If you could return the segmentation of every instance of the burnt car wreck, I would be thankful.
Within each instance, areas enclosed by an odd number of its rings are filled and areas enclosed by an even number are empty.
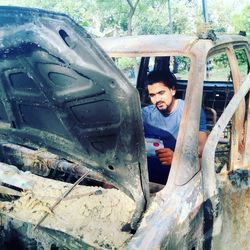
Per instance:
[[[249,71],[250,49],[248,40],[244,37],[235,35],[218,36],[214,41],[196,36],[168,35],[98,39],[94,40],[79,26],[67,16],[35,9],[0,7],[0,66],[1,72],[0,89],[0,214],[1,218],[0,249],[212,249],[250,249],[249,231],[250,205],[249,173],[250,165],[250,104],[249,100],[250,78]],[[146,73],[153,67],[170,67],[170,58],[182,56],[178,64],[188,64],[187,79],[178,78],[178,95],[185,100],[184,115],[178,137],[173,161],[167,185],[160,191],[150,196],[147,166],[147,161],[141,113],[141,106],[149,105],[144,85]],[[137,91],[115,65],[112,58],[139,57],[141,62],[136,80]],[[197,137],[200,111],[202,107],[206,109],[209,127],[209,134],[201,159],[199,159]],[[221,55],[227,59],[223,67],[228,70],[224,80],[214,80],[207,71],[207,61],[217,63]],[[169,64],[163,63],[166,58]]]

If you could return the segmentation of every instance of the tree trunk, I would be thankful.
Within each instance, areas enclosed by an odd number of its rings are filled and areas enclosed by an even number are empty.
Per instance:
[[[171,5],[170,0],[166,0],[168,1],[168,8],[169,22],[169,28],[171,35],[173,32],[173,25],[172,20]]]
[[[131,36],[132,34],[132,21],[134,13],[138,4],[140,0],[136,0],[135,4],[133,5],[132,1],[131,0],[127,0],[128,3],[130,7],[130,10],[128,14],[128,35]],[[136,80],[137,78],[138,70],[138,66],[139,67],[137,63],[136,58],[133,58],[133,69],[135,77]]]
[[[132,21],[134,13],[138,4],[140,0],[136,0],[136,1],[134,5],[133,4],[131,0],[127,0],[128,3],[130,7],[130,10],[128,14],[128,34],[129,36],[132,35]]]

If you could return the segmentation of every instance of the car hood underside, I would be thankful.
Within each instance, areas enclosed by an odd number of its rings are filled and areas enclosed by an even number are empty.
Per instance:
[[[148,182],[142,125],[139,100],[137,92],[115,66],[110,58],[102,51],[85,31],[67,16],[34,9],[30,9],[7,7],[0,7],[0,69],[1,73],[0,84],[0,134],[2,161],[17,165],[13,155],[7,158],[6,144],[10,143],[18,153],[18,146],[25,150],[44,151],[57,155],[61,161],[67,162],[69,167],[81,175],[90,169],[92,173],[96,173],[135,200],[136,204],[136,212],[134,216],[134,222],[138,221],[146,206],[148,195]]]

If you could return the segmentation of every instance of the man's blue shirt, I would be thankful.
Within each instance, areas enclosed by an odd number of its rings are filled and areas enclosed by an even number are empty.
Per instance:
[[[165,148],[169,148],[174,151],[177,137],[178,135],[180,124],[184,106],[184,101],[178,98],[178,103],[176,108],[173,112],[168,115],[163,115],[154,105],[150,105],[142,109],[142,113],[144,125],[145,138],[157,138],[162,140]],[[166,183],[170,168],[170,166],[162,166],[157,156],[153,157],[148,157],[148,165],[149,179],[150,181],[162,184],[166,184]],[[202,109],[200,120],[200,126],[199,130],[205,132],[207,131],[206,123],[206,119],[204,111]]]
[[[163,115],[155,106],[156,105],[150,105],[142,109],[143,122],[152,126],[152,127],[156,127],[161,129],[167,131],[173,135],[176,140],[177,138],[184,106],[184,100],[178,99],[178,103],[176,109],[171,113],[167,115]],[[207,131],[206,123],[206,119],[204,111],[202,109],[200,120],[200,129],[198,130],[205,132]]]
[[[149,181],[152,182],[159,183],[165,185],[169,174],[170,168],[170,166],[162,166],[162,165],[157,156],[153,156],[147,157],[148,165],[148,169]],[[176,140],[170,133],[166,131],[150,125],[146,123],[144,123],[144,128],[145,138],[155,138],[159,139],[163,141],[164,148],[169,148],[173,151],[175,150]]]

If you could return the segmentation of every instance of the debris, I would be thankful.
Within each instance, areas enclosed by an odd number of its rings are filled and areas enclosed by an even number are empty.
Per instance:
[[[87,176],[89,172],[87,172],[81,176],[74,184],[74,185],[69,188],[55,203],[38,222],[35,226],[34,230],[35,228],[36,230],[37,226],[38,226],[44,221],[49,214],[52,214],[49,212],[53,212],[54,208],[71,192],[79,183],[81,183],[82,180]]]

